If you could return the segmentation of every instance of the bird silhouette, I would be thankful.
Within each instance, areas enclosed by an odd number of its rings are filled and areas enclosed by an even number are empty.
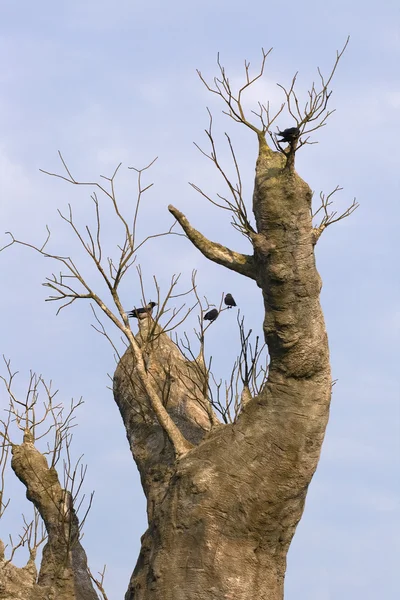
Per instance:
[[[298,138],[300,134],[300,130],[296,127],[291,127],[293,128],[288,128],[281,132],[280,131],[276,134],[282,137],[281,141],[279,139],[279,143],[285,142],[286,143],[290,143],[297,139]]]
[[[230,308],[237,306],[235,301],[233,297],[230,293],[227,293],[224,299],[224,302],[227,307]]]
[[[214,308],[206,313],[204,316],[204,320],[214,321],[218,316],[219,314],[218,310]]]
[[[128,318],[142,318],[142,316],[151,314],[151,313],[153,309],[157,304],[157,303],[150,301],[145,307],[139,308],[135,308],[127,313]]]

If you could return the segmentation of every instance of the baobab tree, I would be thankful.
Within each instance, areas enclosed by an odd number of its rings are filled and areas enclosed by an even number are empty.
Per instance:
[[[212,195],[194,186],[205,198],[230,214],[233,227],[248,239],[253,253],[245,255],[208,239],[193,226],[176,206],[167,207],[176,221],[168,231],[153,235],[173,235],[180,225],[185,237],[208,259],[255,282],[262,293],[265,310],[263,333],[270,360],[262,365],[262,348],[251,342],[243,320],[238,319],[241,347],[223,398],[213,376],[205,348],[207,330],[203,318],[209,306],[198,291],[194,273],[188,291],[178,291],[179,277],[173,276],[168,292],[162,295],[156,281],[157,303],[151,305],[142,280],[142,306],[156,309],[137,312],[138,334],[134,334],[120,299],[119,288],[135,260],[138,249],[152,237],[140,241],[136,232],[141,198],[149,186],[141,184],[146,169],[137,169],[139,193],[133,213],[125,214],[118,201],[114,184],[118,168],[105,184],[77,181],[61,155],[65,173],[57,176],[74,185],[92,186],[95,227],[78,228],[71,207],[61,215],[93,262],[110,298],[102,298],[73,258],[50,252],[50,232],[40,247],[12,236],[10,245],[21,244],[61,264],[63,271],[48,278],[44,284],[52,291],[49,300],[62,302],[59,310],[82,298],[91,301],[98,331],[113,342],[98,314],[105,314],[125,339],[126,350],[122,357],[114,345],[118,363],[113,380],[113,390],[147,500],[148,528],[143,536],[141,550],[124,600],[214,600],[282,599],[287,552],[303,511],[307,490],[317,466],[328,419],[332,385],[327,336],[319,298],[322,283],[315,264],[314,248],[326,227],[350,215],[358,205],[354,202],[340,215],[330,209],[335,191],[319,197],[320,204],[314,209],[311,188],[295,171],[296,152],[314,142],[313,133],[325,125],[329,116],[330,85],[347,41],[326,78],[318,69],[318,84],[312,84],[304,103],[296,92],[296,75],[287,89],[282,85],[283,103],[273,115],[268,104],[260,103],[249,117],[242,100],[247,90],[263,76],[268,53],[263,51],[260,70],[252,76],[247,62],[242,87],[235,89],[218,57],[219,74],[210,84],[199,71],[200,80],[224,105],[224,114],[251,131],[258,145],[252,212],[244,195],[237,157],[229,135],[227,141],[236,176],[233,181],[221,164],[214,139],[212,115],[206,132],[210,149],[200,150],[215,166],[227,186],[227,197]],[[55,518],[75,532],[61,548],[65,577],[73,583],[66,594],[55,574],[46,581],[57,598],[91,599],[96,592],[85,574],[86,560],[76,530],[79,526],[69,493],[70,511],[58,511]],[[115,256],[106,256],[103,247],[102,201],[109,201],[123,233]],[[199,328],[194,341],[177,332],[192,310],[199,313]],[[290,133],[276,137],[271,128],[281,114],[291,118]],[[193,297],[193,304],[168,311],[170,301],[182,296]],[[44,598],[40,577],[25,598]],[[29,424],[25,442],[33,443]],[[106,597],[100,580],[96,589]],[[10,441],[13,454],[19,452]]]

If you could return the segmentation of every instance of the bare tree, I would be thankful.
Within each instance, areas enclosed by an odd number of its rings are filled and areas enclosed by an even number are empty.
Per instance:
[[[226,136],[236,178],[232,181],[220,159],[213,134],[211,112],[206,136],[211,149],[201,151],[216,167],[227,187],[227,196],[214,196],[192,184],[209,202],[229,212],[233,227],[251,242],[253,253],[246,255],[209,240],[191,225],[183,213],[172,205],[169,209],[191,243],[208,259],[256,282],[263,295],[265,310],[263,329],[269,362],[257,336],[253,342],[242,318],[238,317],[239,354],[225,383],[212,372],[212,359],[206,351],[206,332],[216,321],[204,326],[204,314],[213,305],[199,293],[194,274],[187,290],[177,288],[180,278],[173,275],[169,289],[162,293],[156,279],[157,310],[149,301],[139,266],[137,292],[142,298],[141,307],[134,307],[140,331],[134,336],[119,295],[119,287],[136,260],[138,250],[155,236],[176,235],[175,224],[167,231],[139,239],[138,224],[141,198],[151,185],[143,187],[142,178],[150,166],[137,170],[138,188],[137,204],[126,212],[117,198],[114,182],[120,167],[103,183],[76,180],[60,154],[65,174],[57,176],[71,184],[91,187],[95,226],[77,226],[71,206],[61,216],[91,260],[108,297],[99,293],[74,258],[49,250],[50,230],[41,246],[25,242],[12,235],[10,245],[21,244],[61,264],[62,272],[49,277],[44,284],[52,291],[49,300],[62,302],[59,310],[79,299],[90,299],[95,317],[95,328],[112,344],[118,365],[113,380],[114,394],[147,498],[149,526],[142,539],[141,552],[126,593],[125,600],[282,599],[287,552],[304,507],[307,490],[317,465],[328,419],[332,384],[326,331],[319,300],[321,281],[315,266],[314,246],[327,226],[350,215],[358,207],[356,202],[339,215],[330,209],[333,194],[320,194],[321,206],[313,211],[311,189],[295,170],[295,153],[311,142],[310,135],[325,125],[329,116],[330,85],[347,41],[326,78],[318,68],[319,84],[313,83],[303,103],[296,89],[296,75],[288,88],[281,86],[284,101],[274,114],[265,102],[252,112],[258,124],[244,110],[243,98],[247,90],[263,76],[269,52],[262,52],[261,67],[253,76],[246,61],[243,84],[235,91],[218,56],[219,75],[210,83],[198,72],[208,90],[223,100],[226,115],[256,135],[258,146],[252,213],[244,194],[238,161],[230,136]],[[114,256],[106,256],[103,247],[103,201],[108,202],[123,233]],[[284,113],[295,122],[285,148],[270,128]],[[123,356],[99,315],[104,314],[121,334],[125,350]],[[182,324],[193,311],[198,311],[198,326],[192,335],[181,331]],[[103,575],[90,577],[104,598]],[[222,298],[215,308],[219,319],[224,311]],[[179,297],[180,308],[169,308]],[[314,227],[311,219],[323,215]]]
[[[214,198],[194,185],[198,191],[215,205],[230,212],[233,226],[251,241],[253,254],[244,255],[208,239],[191,225],[182,212],[173,206],[168,207],[190,241],[208,259],[255,281],[263,293],[265,312],[263,328],[270,359],[267,378],[261,387],[249,393],[249,381],[253,371],[245,360],[241,370],[245,400],[234,422],[210,429],[199,442],[191,440],[195,447],[179,460],[164,452],[157,455],[157,478],[147,463],[154,450],[155,440],[139,453],[132,438],[132,449],[142,477],[149,502],[159,493],[163,502],[153,503],[140,557],[132,576],[125,600],[149,600],[155,598],[241,599],[256,598],[282,600],[287,551],[303,511],[307,489],[317,466],[328,417],[332,385],[326,332],[319,300],[321,282],[315,266],[314,247],[319,236],[328,224],[347,216],[358,206],[354,203],[339,218],[327,209],[332,196],[321,196],[323,220],[313,228],[312,191],[295,171],[295,154],[310,141],[306,136],[326,124],[330,94],[329,87],[344,47],[326,79],[319,70],[320,86],[313,84],[303,108],[295,90],[296,76],[285,94],[285,105],[272,115],[268,104],[260,104],[256,113],[262,125],[257,127],[244,112],[242,94],[263,74],[268,53],[263,52],[261,68],[254,76],[250,75],[249,64],[245,63],[244,83],[237,91],[233,90],[228,76],[218,57],[219,76],[210,84],[199,74],[209,91],[219,96],[227,106],[226,114],[255,133],[259,147],[253,198],[254,226],[250,219],[237,160],[229,136],[228,143],[237,179],[232,181],[221,164],[213,137],[211,116],[207,135],[211,151],[202,151],[214,164],[226,183],[229,196]],[[283,149],[270,132],[272,124],[285,107],[295,122],[298,136]],[[115,375],[114,395],[121,407],[131,396],[121,369],[125,356]],[[242,355],[246,352],[247,336],[242,333]],[[275,150],[267,143],[268,135]]]
[[[85,513],[79,522],[77,514],[84,499],[80,494],[86,469],[71,460],[70,450],[74,413],[82,401],[76,403],[72,401],[68,410],[54,400],[56,394],[42,377],[31,372],[25,397],[21,399],[14,389],[14,381],[17,373],[12,371],[10,361],[5,360],[6,375],[0,377],[9,400],[6,419],[0,419],[0,443],[2,463],[2,493],[5,482],[4,475],[11,448],[11,469],[25,486],[27,498],[34,506],[33,518],[30,522],[23,515],[23,526],[16,542],[10,534],[7,545],[0,541],[0,597],[9,600],[20,598],[43,600],[54,597],[63,600],[98,600],[88,570],[86,555],[80,541],[80,534],[92,501],[91,495]],[[18,568],[12,564],[15,554],[23,547],[28,548],[28,561],[25,567]],[[36,567],[37,551],[45,541],[39,573]],[[61,473],[55,468],[64,456]],[[23,438],[22,443],[16,443],[18,436]],[[3,513],[8,503],[2,503]],[[40,442],[44,446],[40,451]]]

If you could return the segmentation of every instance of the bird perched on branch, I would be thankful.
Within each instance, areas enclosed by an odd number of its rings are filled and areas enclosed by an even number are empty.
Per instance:
[[[206,313],[204,316],[204,320],[214,321],[218,316],[219,314],[218,310],[214,308]]]
[[[227,307],[230,308],[237,306],[235,301],[233,297],[230,293],[227,293],[224,299],[224,302]]]
[[[157,304],[157,303],[150,301],[145,307],[139,308],[135,308],[131,311],[127,313],[128,318],[138,318],[138,319],[142,318],[146,315],[150,315],[151,314],[153,309]]]
[[[281,143],[291,143],[296,140],[299,136],[300,132],[299,128],[295,127],[291,127],[293,128],[288,128],[281,132],[276,133],[283,138],[278,142]]]

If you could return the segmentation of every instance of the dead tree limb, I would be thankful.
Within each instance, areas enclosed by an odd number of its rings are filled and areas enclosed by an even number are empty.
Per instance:
[[[334,190],[327,195],[320,193],[320,206],[315,212],[311,211],[311,215],[313,219],[322,213],[322,216],[318,224],[313,229],[313,243],[316,244],[324,230],[329,226],[342,220],[349,216],[359,207],[359,203],[354,199],[351,205],[344,211],[338,215],[337,211],[332,211],[328,208],[333,204],[332,196],[343,189],[337,185]]]
[[[137,250],[150,239],[162,235],[172,234],[173,225],[167,232],[146,237],[142,242],[136,243],[138,211],[142,196],[151,186],[142,187],[141,174],[155,162],[153,161],[143,169],[134,169],[138,174],[138,196],[131,221],[124,215],[117,198],[115,190],[115,180],[120,164],[115,170],[112,177],[102,177],[109,182],[109,189],[95,182],[82,182],[75,179],[60,152],[60,158],[67,175],[60,175],[44,171],[47,175],[52,175],[75,185],[95,187],[101,191],[110,202],[117,220],[123,226],[125,233],[124,242],[119,247],[119,255],[114,261],[112,257],[104,257],[102,247],[101,211],[99,201],[96,194],[92,195],[95,211],[96,228],[93,232],[87,225],[84,232],[79,229],[74,220],[72,208],[70,204],[66,215],[58,211],[61,218],[70,228],[81,246],[93,262],[100,276],[101,281],[105,284],[115,308],[115,313],[96,292],[71,256],[63,256],[45,251],[50,240],[50,230],[42,246],[38,246],[18,239],[10,233],[11,244],[18,244],[34,250],[42,256],[60,263],[66,271],[47,279],[43,285],[55,292],[48,300],[65,302],[60,306],[59,311],[79,299],[88,299],[94,302],[122,333],[134,353],[137,371],[141,379],[141,383],[146,390],[153,411],[173,446],[177,457],[184,455],[192,446],[184,437],[171,419],[161,401],[147,373],[141,349],[130,328],[128,319],[121,302],[118,289],[122,280],[135,260]]]
[[[229,269],[253,279],[255,279],[255,270],[252,256],[244,255],[236,252],[216,242],[210,241],[198,231],[192,227],[186,217],[177,209],[173,206],[169,205],[168,209],[177,220],[182,227],[190,241],[196,246],[205,257]]]
[[[88,573],[86,555],[80,541],[80,533],[91,505],[91,499],[85,514],[79,523],[77,513],[83,501],[78,498],[86,470],[81,471],[81,478],[77,474],[77,465],[71,460],[70,449],[74,412],[81,404],[72,402],[70,409],[64,412],[61,403],[55,404],[54,399],[57,392],[51,392],[51,384],[46,384],[42,377],[31,372],[26,394],[22,397],[14,391],[14,380],[17,373],[12,371],[9,359],[5,360],[6,375],[1,377],[9,398],[8,413],[10,417],[8,424],[14,424],[14,433],[3,426],[2,436],[3,444],[8,443],[11,448],[11,467],[15,474],[25,486],[27,499],[34,505],[34,518],[30,521],[23,517],[23,529],[16,543],[11,536],[7,559],[4,554],[0,559],[0,575],[9,598],[14,598],[13,581],[19,581],[20,586],[25,577],[30,576],[26,589],[27,598],[31,592],[39,600],[54,596],[62,600],[98,600]],[[24,570],[11,565],[16,552],[26,545],[30,558]],[[61,453],[65,453],[64,472],[64,485],[62,486],[56,469]],[[38,577],[35,562],[37,550],[45,542]],[[41,452],[37,446],[47,440],[47,450]],[[22,435],[23,443],[16,443],[15,438]],[[50,458],[50,465],[46,458],[46,453]]]

